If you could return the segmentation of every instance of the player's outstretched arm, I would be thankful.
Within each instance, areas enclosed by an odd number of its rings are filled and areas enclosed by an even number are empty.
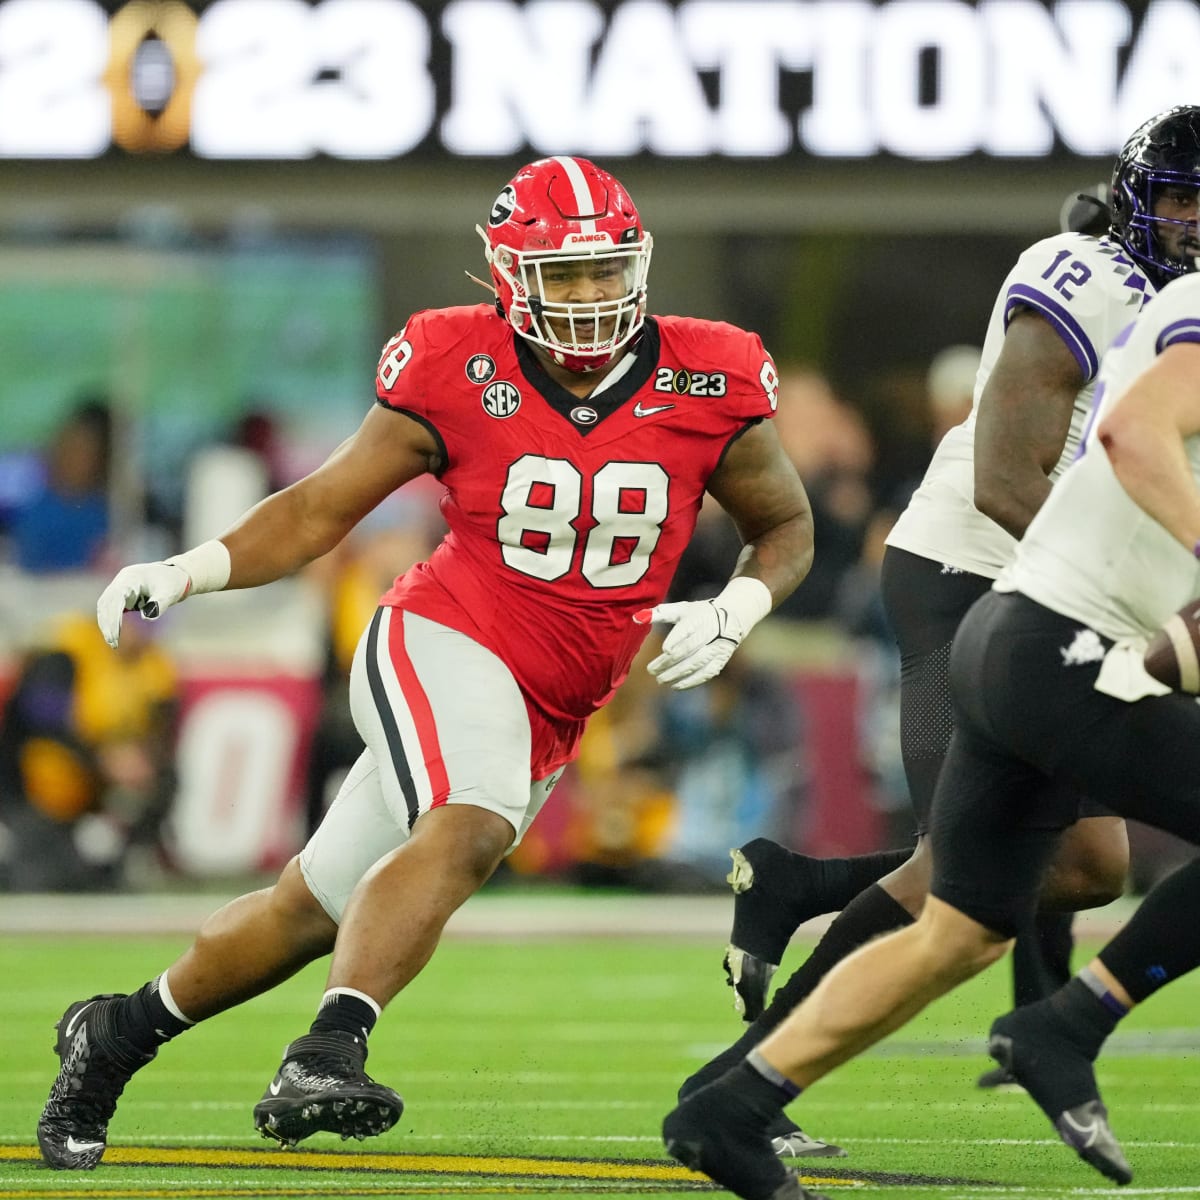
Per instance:
[[[978,509],[1019,539],[1049,493],[1051,485],[1048,476],[1063,452],[1076,396],[1084,384],[1083,373],[1070,349],[1045,318],[1029,309],[1013,315],[998,358],[982,394],[976,419],[974,503]]]
[[[1200,495],[1188,461],[1183,439],[1200,433],[1200,344],[1180,342],[1167,347],[1129,387],[1101,419],[1096,431],[1120,483],[1134,501],[1193,553],[1200,544]]]
[[[98,623],[109,645],[117,646],[123,612],[139,610],[150,619],[192,594],[225,589],[254,587],[285,577],[334,548],[358,522],[396,488],[437,466],[437,444],[427,428],[403,414],[377,407],[369,412],[359,429],[330,455],[324,464],[298,482],[270,496],[248,511],[230,530],[215,539],[164,562],[136,564],[122,569],[103,592],[97,606]]]
[[[750,629],[803,580],[811,566],[813,551],[813,520],[806,492],[772,425],[765,423],[752,427],[731,447],[707,488],[734,520],[744,543],[732,579],[719,595],[707,601],[662,604],[636,618],[673,624],[661,654],[647,666],[660,683],[682,691],[710,680],[720,672]]]

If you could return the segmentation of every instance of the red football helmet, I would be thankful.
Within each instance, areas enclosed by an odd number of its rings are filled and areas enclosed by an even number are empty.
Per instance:
[[[529,163],[503,188],[492,207],[486,229],[476,226],[486,245],[485,252],[501,309],[518,334],[547,350],[555,362],[571,371],[586,372],[606,365],[640,331],[645,318],[646,286],[652,243],[626,190],[612,175],[582,158],[555,156]],[[602,293],[603,297],[580,301],[579,296]],[[614,285],[621,286],[621,294],[613,298]],[[570,280],[585,281],[573,288]]]

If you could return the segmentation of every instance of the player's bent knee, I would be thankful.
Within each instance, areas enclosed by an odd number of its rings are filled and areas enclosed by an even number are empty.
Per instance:
[[[511,823],[496,812],[472,804],[450,804],[427,813],[416,822],[411,845],[430,845],[435,851],[438,843],[452,847],[452,853],[447,856],[447,862],[453,862],[464,873],[482,884],[493,873],[514,839],[515,831]]]
[[[1059,882],[1054,895],[1044,905],[1059,910],[1074,911],[1103,906],[1121,897],[1124,892],[1126,873],[1124,865],[1119,869],[1106,869],[1105,864],[1099,863],[1090,869],[1082,869],[1065,874]]]
[[[1043,888],[1041,906],[1048,909],[1074,911],[1105,905],[1123,896],[1129,863],[1129,846],[1125,823],[1118,818],[1097,817],[1079,821],[1064,837]]]
[[[326,939],[330,949],[336,936],[337,925],[324,909],[310,888],[301,871],[297,855],[285,866],[273,888],[268,890],[270,906],[281,921],[291,925],[318,943]]]

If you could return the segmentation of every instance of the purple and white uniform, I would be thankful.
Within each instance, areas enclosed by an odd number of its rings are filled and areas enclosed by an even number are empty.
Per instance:
[[[1019,591],[1051,610],[1072,618],[1114,640],[1135,642],[1137,650],[1170,615],[1200,593],[1200,565],[1193,554],[1136,504],[1121,486],[1095,433],[1098,420],[1167,346],[1181,342],[1200,343],[1200,276],[1190,275],[1172,282],[1161,294],[1149,313],[1119,337],[1106,357],[1100,374],[1096,416],[1086,432],[1083,451],[1030,524],[1013,561],[994,586],[1000,591]],[[1186,452],[1193,475],[1200,482],[1200,434],[1186,438]]]
[[[971,414],[944,436],[920,485],[886,540],[890,546],[993,580],[1012,558],[1017,540],[977,509],[974,503],[974,437],[980,396],[1000,353],[1008,325],[1014,313],[1024,306],[1040,314],[1053,326],[1078,361],[1085,381],[1075,400],[1069,431],[1061,457],[1049,477],[1054,481],[1074,457],[1090,411],[1100,360],[1120,331],[1132,321],[1156,289],[1116,242],[1068,232],[1040,240],[1022,253],[998,292],[983,347]]]

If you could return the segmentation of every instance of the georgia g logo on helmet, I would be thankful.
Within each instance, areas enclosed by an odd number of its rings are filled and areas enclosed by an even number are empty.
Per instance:
[[[514,189],[511,184],[505,186],[497,197],[490,211],[488,221],[489,225],[494,227],[502,224],[512,217],[516,207],[516,197]]]

